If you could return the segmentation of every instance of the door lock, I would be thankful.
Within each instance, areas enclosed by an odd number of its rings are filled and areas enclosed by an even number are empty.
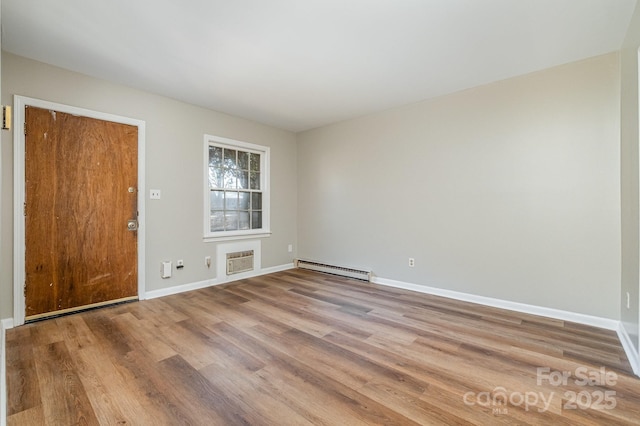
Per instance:
[[[127,223],[127,229],[130,231],[136,231],[138,228],[138,224],[137,220],[129,220]]]

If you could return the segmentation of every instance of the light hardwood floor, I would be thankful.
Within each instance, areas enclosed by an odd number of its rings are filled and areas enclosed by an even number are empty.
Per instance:
[[[561,321],[506,311],[307,271],[292,270],[148,301],[125,304],[52,319],[7,330],[9,425],[181,425],[337,425],[526,424],[597,425],[640,424],[640,379],[634,377],[615,332]]]

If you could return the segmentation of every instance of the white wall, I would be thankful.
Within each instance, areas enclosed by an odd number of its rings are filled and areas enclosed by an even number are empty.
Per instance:
[[[619,320],[621,251],[620,232],[619,55],[614,53],[435,99],[298,134],[299,186],[299,257],[354,266],[371,267],[378,277]],[[408,268],[408,257],[415,257],[416,267]]]
[[[12,95],[16,94],[83,108],[144,120],[146,124],[146,188],[162,189],[162,200],[146,200],[146,290],[151,291],[216,278],[216,268],[206,269],[204,256],[216,257],[216,243],[203,243],[203,134],[211,134],[271,147],[271,237],[262,239],[262,268],[275,267],[291,263],[294,255],[287,252],[288,244],[296,244],[296,143],[295,134],[246,120],[110,83],[3,52],[2,63],[2,100],[4,104],[12,104]],[[0,294],[0,319],[13,316],[13,239],[13,156],[11,135],[4,132],[2,147],[2,214]],[[166,280],[160,279],[160,261],[184,259],[185,267]]]
[[[640,284],[639,279],[640,255],[639,172],[639,153],[638,149],[639,135],[638,78],[638,66],[640,42],[640,7],[636,6],[635,12],[632,18],[626,38],[621,50],[621,167],[622,213],[622,278],[620,307],[622,324],[629,335],[636,351],[640,351],[640,310],[639,306],[640,298]],[[630,309],[626,305],[626,292],[630,295]]]

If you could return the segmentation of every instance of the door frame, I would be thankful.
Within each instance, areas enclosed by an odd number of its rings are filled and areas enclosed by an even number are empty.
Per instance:
[[[30,106],[124,124],[135,126],[138,130],[138,239],[137,243],[138,281],[138,300],[145,300],[145,132],[145,121],[57,103],[18,95],[14,95],[14,127],[13,131],[14,147],[14,268],[14,326],[24,325],[26,309],[24,290],[26,277],[25,254],[26,250],[25,237],[25,218],[24,214],[25,192],[25,107]]]

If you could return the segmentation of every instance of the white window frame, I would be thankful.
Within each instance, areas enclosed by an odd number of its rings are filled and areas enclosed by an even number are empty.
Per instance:
[[[203,240],[206,242],[216,242],[226,240],[267,237],[271,235],[270,226],[270,147],[255,144],[222,137],[204,134],[203,157],[204,162],[203,166],[204,200],[203,206],[204,220],[204,236]],[[229,231],[218,231],[212,232],[210,229],[210,197],[209,176],[209,146],[215,146],[252,152],[260,154],[261,161],[260,186],[262,194],[262,228],[258,229],[239,230]]]

